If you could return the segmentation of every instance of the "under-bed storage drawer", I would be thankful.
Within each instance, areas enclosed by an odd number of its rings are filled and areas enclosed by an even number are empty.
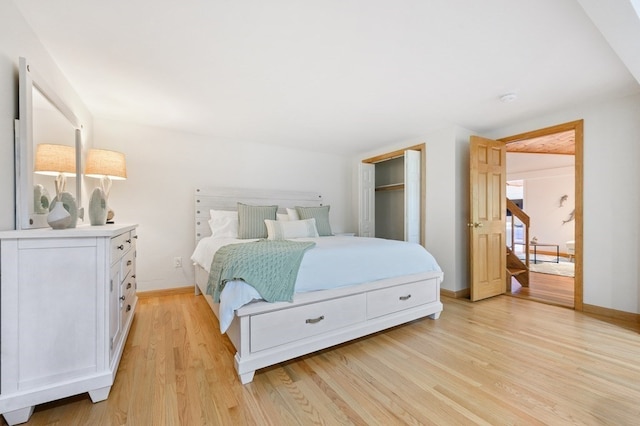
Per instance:
[[[391,287],[378,290],[367,293],[367,318],[373,318],[400,311],[437,300],[437,287],[435,278],[427,281],[422,281]]]
[[[251,352],[259,351],[304,338],[317,335],[366,320],[365,308],[366,302],[366,294],[358,294],[337,299],[330,300],[310,305],[306,305],[252,316],[250,320],[251,332]]]

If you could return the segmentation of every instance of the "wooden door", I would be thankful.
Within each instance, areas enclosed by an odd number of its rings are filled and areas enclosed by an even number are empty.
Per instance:
[[[506,293],[506,144],[496,141],[475,136],[471,136],[470,141],[470,219],[469,223],[470,237],[470,300],[475,301],[501,294]]]

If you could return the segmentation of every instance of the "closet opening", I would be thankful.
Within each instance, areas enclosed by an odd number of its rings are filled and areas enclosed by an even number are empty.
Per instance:
[[[425,188],[424,182],[425,170],[425,144],[421,144],[363,160],[360,166],[359,189],[359,236],[374,237],[415,242],[424,246]]]

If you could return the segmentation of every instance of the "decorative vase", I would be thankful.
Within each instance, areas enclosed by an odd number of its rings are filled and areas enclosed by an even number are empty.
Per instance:
[[[48,214],[50,207],[50,198],[49,194],[47,190],[44,186],[40,184],[36,184],[34,187],[34,213],[39,214]]]
[[[74,196],[70,193],[65,191],[60,193],[59,196],[55,196],[50,205],[53,206],[59,201],[63,204],[64,209],[69,213],[71,218],[67,228],[75,228],[77,223],[78,215],[78,209],[76,201]]]
[[[47,221],[50,226],[54,229],[64,229],[68,227],[71,222],[71,216],[69,212],[64,208],[63,202],[60,201],[53,203],[53,207],[50,211],[47,217]]]
[[[89,205],[89,217],[91,225],[95,226],[99,225],[103,225],[106,223],[108,210],[107,206],[106,197],[104,191],[100,187],[96,187],[93,191],[90,198]]]

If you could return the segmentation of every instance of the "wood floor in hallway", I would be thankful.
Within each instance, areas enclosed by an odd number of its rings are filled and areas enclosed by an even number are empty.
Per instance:
[[[512,290],[510,295],[513,296],[559,306],[573,308],[574,306],[574,278],[570,277],[540,273],[530,272],[529,279],[529,287],[521,287],[514,277],[512,280]]]

